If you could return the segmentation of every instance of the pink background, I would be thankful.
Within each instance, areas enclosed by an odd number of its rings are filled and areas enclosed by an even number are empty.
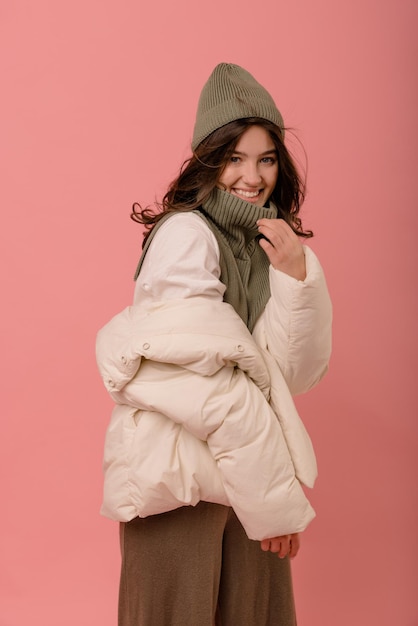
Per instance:
[[[140,253],[140,230],[128,218],[134,200],[147,204],[162,193],[188,152],[197,100],[201,87],[215,64],[223,60],[244,65],[270,90],[289,125],[295,128],[309,156],[309,195],[305,208],[305,224],[318,234],[311,243],[323,262],[335,308],[335,338],[331,372],[320,387],[297,401],[319,452],[320,477],[311,498],[319,516],[304,535],[302,552],[295,562],[294,573],[300,626],[418,626],[417,585],[417,257],[415,249],[417,226],[417,1],[413,0],[308,0],[249,2],[142,2],[131,0],[1,1],[0,54],[2,89],[0,100],[2,303],[2,412],[0,442],[1,509],[0,626],[111,626],[115,625],[119,561],[117,525],[100,517],[102,440],[112,407],[96,371],[94,348],[96,330],[131,301],[134,269]]]

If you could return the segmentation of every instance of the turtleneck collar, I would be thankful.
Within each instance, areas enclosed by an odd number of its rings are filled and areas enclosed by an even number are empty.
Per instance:
[[[274,206],[266,207],[260,207],[221,189],[214,188],[206,202],[202,204],[204,211],[223,233],[238,256],[242,246],[247,247],[250,243],[259,233],[257,226],[257,221],[262,218],[277,218],[277,211]]]

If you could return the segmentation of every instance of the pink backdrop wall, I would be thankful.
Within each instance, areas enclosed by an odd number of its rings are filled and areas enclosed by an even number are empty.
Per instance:
[[[150,202],[164,190],[188,152],[198,94],[214,65],[222,60],[238,63],[250,70],[272,92],[288,124],[296,129],[309,155],[309,191],[304,222],[318,234],[312,242],[324,265],[335,307],[335,344],[330,374],[320,387],[298,401],[319,453],[320,477],[311,498],[319,516],[304,535],[303,549],[294,566],[300,626],[418,626],[417,585],[417,290],[415,245],[417,226],[416,157],[418,104],[416,75],[418,6],[415,0],[309,0],[250,2],[137,2],[133,0],[3,1],[0,7],[0,55],[2,90],[0,101],[2,305],[2,411],[0,441],[1,513],[0,626],[114,626],[119,561],[116,524],[100,517],[102,443],[111,407],[95,367],[94,346],[96,330],[131,300],[132,276],[140,250],[140,231],[128,218],[132,201]]]

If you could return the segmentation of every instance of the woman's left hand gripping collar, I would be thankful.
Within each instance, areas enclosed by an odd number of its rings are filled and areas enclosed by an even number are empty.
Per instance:
[[[306,270],[305,257],[302,245],[298,237],[287,223],[282,219],[270,219],[264,218],[257,221],[259,233],[264,236],[259,239],[259,244],[266,253],[272,266],[276,269],[281,271],[298,280],[303,281],[306,277]]]

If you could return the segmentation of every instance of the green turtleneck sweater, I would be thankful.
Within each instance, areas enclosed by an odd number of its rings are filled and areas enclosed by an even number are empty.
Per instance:
[[[212,231],[218,243],[220,254],[220,280],[226,287],[223,300],[231,304],[251,332],[270,296],[269,275],[269,262],[268,258],[256,239],[259,234],[257,227],[257,221],[262,218],[277,218],[276,208],[259,207],[225,191],[215,188],[200,209],[193,211],[204,220]],[[138,276],[146,253],[159,226],[176,213],[169,213],[153,228],[145,246],[135,274],[135,281]]]

